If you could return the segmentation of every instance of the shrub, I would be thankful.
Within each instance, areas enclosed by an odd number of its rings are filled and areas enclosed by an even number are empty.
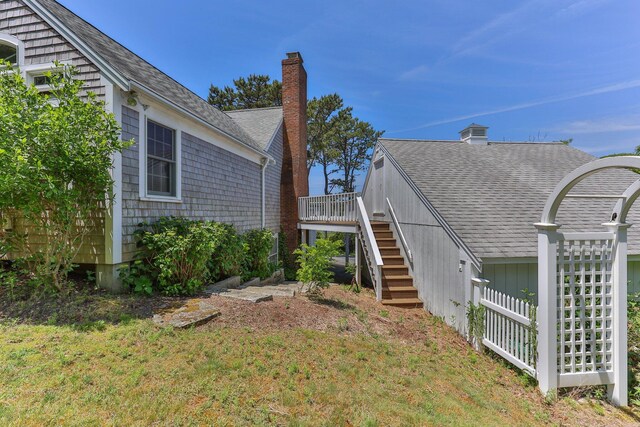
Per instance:
[[[294,253],[300,266],[296,276],[298,280],[309,286],[309,291],[313,293],[327,287],[333,278],[333,273],[330,271],[332,258],[339,255],[340,241],[332,241],[325,239],[317,239],[315,246],[309,246],[304,244],[298,249]]]
[[[172,218],[166,220],[162,220],[151,226],[151,230],[141,234],[140,242],[144,249],[144,257],[150,268],[142,269],[142,273],[137,277],[147,277],[154,281],[161,293],[174,296],[194,294],[202,288],[209,273],[208,264],[215,249],[213,224]]]
[[[47,290],[62,291],[65,285],[67,273],[73,268],[72,262],[95,223],[102,217],[105,206],[109,206],[113,198],[111,170],[114,154],[129,145],[119,140],[120,129],[114,115],[105,111],[104,104],[92,93],[83,93],[83,82],[75,79],[76,72],[73,67],[59,65],[62,71],[48,75],[51,81],[51,95],[43,95],[32,85],[27,85],[21,73],[0,60],[0,219],[19,218],[26,224],[30,234],[38,234],[44,244],[40,245],[23,244],[15,250],[24,255],[35,278],[32,282]],[[6,242],[2,242],[0,250],[6,251]],[[13,235],[3,233],[3,241]]]
[[[241,236],[239,236],[232,225],[219,223],[214,223],[213,229],[215,244],[215,249],[208,263],[209,274],[212,281],[217,281],[232,276],[243,275],[243,271],[246,258],[246,251],[245,244]]]
[[[272,232],[267,229],[255,230],[249,231],[243,235],[247,255],[246,260],[245,274],[249,277],[259,277],[263,279],[270,276],[274,270],[269,262],[269,256],[273,247],[274,240]]]

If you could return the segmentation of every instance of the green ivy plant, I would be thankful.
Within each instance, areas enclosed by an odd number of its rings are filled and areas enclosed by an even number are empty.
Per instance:
[[[476,305],[469,300],[466,313],[469,327],[469,336],[478,344],[482,343],[485,331],[485,308],[482,304]]]

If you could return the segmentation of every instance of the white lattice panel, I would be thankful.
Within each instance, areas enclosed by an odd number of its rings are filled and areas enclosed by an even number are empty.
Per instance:
[[[613,296],[612,260],[614,236],[608,233],[600,233],[595,235],[566,234],[564,240],[558,241],[558,348],[558,371],[559,375],[613,371],[613,332],[612,328]]]

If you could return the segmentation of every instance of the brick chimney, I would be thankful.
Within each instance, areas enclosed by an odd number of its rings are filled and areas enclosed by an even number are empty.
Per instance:
[[[303,65],[303,59],[299,52],[287,53],[287,58],[282,61],[282,96],[284,123],[284,146],[281,183],[281,223],[287,238],[287,247],[291,253],[298,246],[300,238],[297,226],[298,222],[298,197],[307,196],[309,192],[308,185],[307,160],[307,75]]]

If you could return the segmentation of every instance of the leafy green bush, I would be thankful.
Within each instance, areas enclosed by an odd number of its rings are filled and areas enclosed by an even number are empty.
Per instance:
[[[293,253],[297,256],[297,260],[300,267],[297,272],[297,279],[305,284],[309,285],[309,291],[313,293],[327,287],[333,278],[333,273],[330,271],[332,258],[339,255],[340,241],[332,241],[325,239],[317,239],[314,247],[303,244]]]
[[[259,277],[263,279],[268,277],[272,274],[274,270],[269,262],[269,256],[273,247],[274,238],[272,232],[267,229],[257,229],[249,231],[243,235],[247,255],[246,260],[245,275],[248,277]]]
[[[141,234],[140,242],[144,249],[144,257],[147,261],[149,269],[145,268],[139,277],[147,277],[155,283],[159,291],[167,295],[193,295],[202,288],[209,274],[208,264],[216,247],[214,237],[213,224],[172,218],[159,222],[151,226],[151,230]],[[136,286],[140,285],[136,281]]]
[[[247,249],[243,239],[236,231],[232,225],[220,223],[215,223],[213,226],[214,239],[216,244],[215,249],[208,263],[209,274],[212,281],[217,281],[232,276],[243,275]]]
[[[120,270],[120,278],[134,293],[151,294],[155,289],[167,295],[190,295],[195,293],[208,281],[215,281],[239,274],[245,278],[258,276],[265,279],[275,271],[275,266],[269,263],[269,257],[273,244],[273,234],[267,230],[252,230],[241,236],[236,231],[233,226],[221,223],[197,221],[178,217],[164,217],[150,225],[142,223],[136,234],[141,251],[134,262],[129,266]]]

